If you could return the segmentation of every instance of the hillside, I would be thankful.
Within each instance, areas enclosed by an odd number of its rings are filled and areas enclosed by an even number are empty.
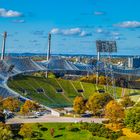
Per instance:
[[[84,97],[86,99],[95,92],[96,92],[96,87],[95,85],[91,83],[87,83],[78,81],[67,80],[55,78],[49,78],[47,79],[43,77],[39,77],[26,75],[27,76],[15,76],[13,80],[9,80],[8,82],[8,86],[12,89],[24,96],[36,101],[42,104],[46,105],[50,107],[61,107],[72,106],[73,100],[76,96],[80,95]],[[125,89],[123,91],[126,94],[133,95],[134,93],[134,96],[132,96],[132,99],[137,99],[133,97],[136,95],[138,96],[140,95],[140,91],[137,90]],[[118,99],[121,96],[122,92],[122,89],[117,87],[116,90]],[[104,89],[104,86],[100,84],[99,89]]]

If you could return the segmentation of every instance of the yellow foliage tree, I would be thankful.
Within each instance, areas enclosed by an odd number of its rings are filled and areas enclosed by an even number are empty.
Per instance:
[[[27,115],[30,111],[28,106],[23,105],[20,110],[20,113],[24,115]]]
[[[74,111],[79,114],[81,114],[85,112],[86,111],[86,107],[84,98],[81,96],[77,96],[74,100],[73,105]]]
[[[88,109],[94,114],[92,115],[96,115],[96,113],[102,108],[101,104],[102,98],[101,94],[97,93],[94,93],[93,95],[89,97],[87,104],[86,104]]]
[[[24,138],[28,138],[28,139],[32,137],[33,132],[32,128],[32,124],[23,124],[19,132],[19,135],[23,136]]]
[[[99,79],[99,84],[104,85],[106,84],[106,77],[104,76],[100,76]]]
[[[0,95],[0,110],[3,110],[3,104],[2,101],[3,99]]]
[[[123,107],[118,103],[115,101],[113,100],[111,101],[106,105],[105,110],[105,117],[109,119],[112,124],[116,124],[119,120],[122,120],[125,116]]]
[[[28,100],[26,100],[26,101],[23,106],[22,106],[20,111],[22,115],[23,114],[26,115],[27,114],[33,110],[36,110],[37,111],[40,106],[35,102]]]
[[[3,104],[3,108],[6,109],[10,110],[11,111],[15,111],[19,106],[19,101],[11,97],[9,97],[2,102]]]

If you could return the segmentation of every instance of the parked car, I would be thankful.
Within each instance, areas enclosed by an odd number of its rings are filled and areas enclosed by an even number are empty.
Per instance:
[[[81,114],[81,117],[91,117],[93,115],[91,114]]]

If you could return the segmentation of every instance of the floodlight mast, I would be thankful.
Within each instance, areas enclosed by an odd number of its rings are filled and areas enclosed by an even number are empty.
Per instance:
[[[51,49],[51,33],[49,33],[48,36],[48,45],[47,58],[47,63],[49,61],[51,54],[50,55]],[[48,70],[46,72],[46,78],[48,78]],[[48,67],[46,68],[48,69]]]
[[[117,48],[116,41],[106,41],[98,40],[96,41],[97,57],[97,63],[96,78],[96,87],[98,87],[99,78],[99,74],[100,70],[98,62],[101,61],[104,63],[104,67],[103,69],[105,74],[106,80],[106,91],[107,91],[113,94],[114,96],[114,98],[116,98],[115,83],[115,79],[112,66],[111,61],[111,53],[113,53],[117,52]],[[108,61],[105,59],[109,58]],[[102,59],[100,58],[102,55]],[[108,57],[105,57],[106,56]]]
[[[51,33],[49,33],[48,36],[48,49],[47,56],[47,60],[48,62],[50,58],[51,46]]]
[[[3,37],[2,52],[1,55],[1,60],[4,60],[5,54],[5,47],[7,35],[7,32],[4,32]]]

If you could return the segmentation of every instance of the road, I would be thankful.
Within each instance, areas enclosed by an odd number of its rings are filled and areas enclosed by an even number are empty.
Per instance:
[[[21,118],[17,117],[7,120],[6,124],[7,123],[8,124],[23,123],[45,123],[43,122],[50,123],[69,122],[73,123],[82,121],[83,122],[93,122],[93,121],[97,123],[101,123],[104,119],[96,118],[81,118],[65,117],[58,117],[50,115],[45,115],[43,116],[42,116],[38,118]]]

